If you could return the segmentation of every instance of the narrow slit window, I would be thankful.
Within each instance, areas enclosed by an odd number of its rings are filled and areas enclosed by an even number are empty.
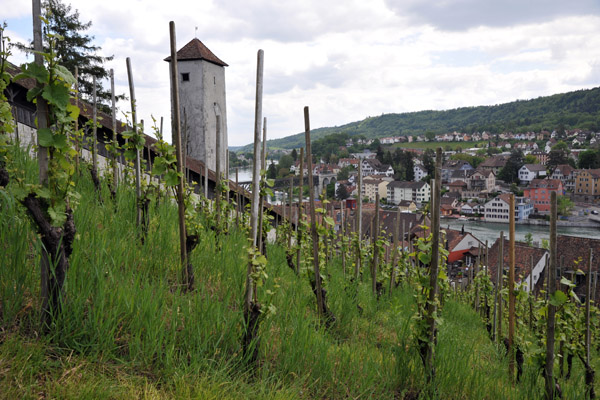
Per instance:
[[[189,81],[190,79],[190,74],[188,73],[183,73],[181,74],[182,78],[182,81]]]

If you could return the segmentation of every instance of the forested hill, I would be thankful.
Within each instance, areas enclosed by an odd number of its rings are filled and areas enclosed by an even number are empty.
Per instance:
[[[595,130],[600,129],[600,87],[582,90],[527,100],[521,100],[493,106],[466,107],[443,111],[424,111],[396,114],[385,114],[340,126],[315,129],[310,132],[313,140],[335,133],[346,132],[352,135],[362,135],[368,138],[408,135],[421,135],[428,131],[438,134],[456,131],[467,133],[487,131],[494,133],[505,131],[522,132],[529,131],[552,130],[561,126],[567,129],[577,128]],[[288,149],[302,147],[304,143],[304,132],[287,137],[268,141],[269,148],[279,148]],[[239,149],[243,151],[249,151],[251,145]]]

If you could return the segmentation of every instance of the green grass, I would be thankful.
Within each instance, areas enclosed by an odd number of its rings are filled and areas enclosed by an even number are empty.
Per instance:
[[[63,312],[48,336],[39,334],[39,243],[22,208],[0,190],[0,266],[0,399],[32,398],[115,399],[145,398],[150,399],[190,398],[199,399],[327,399],[350,398],[401,399],[419,393],[422,399],[539,399],[544,384],[532,366],[526,365],[524,383],[512,386],[508,378],[506,360],[488,337],[480,318],[467,306],[450,300],[444,307],[436,351],[437,385],[426,385],[422,365],[411,336],[411,317],[415,309],[411,288],[404,287],[375,301],[366,282],[359,285],[357,295],[344,277],[337,258],[328,267],[329,303],[338,320],[330,330],[323,329],[315,312],[315,300],[306,278],[297,278],[286,264],[284,248],[276,245],[268,246],[268,279],[258,301],[268,303],[264,288],[274,291],[271,301],[278,311],[264,320],[260,328],[259,365],[253,374],[247,367],[241,353],[240,340],[243,330],[242,304],[246,264],[245,237],[237,230],[222,239],[220,252],[213,233],[206,230],[191,259],[195,267],[197,290],[183,294],[179,289],[177,210],[169,200],[152,207],[148,241],[141,246],[135,230],[134,193],[121,187],[114,205],[107,191],[103,191],[101,205],[86,174],[76,181],[82,199],[74,214],[78,232],[65,288]],[[571,399],[581,397],[582,372],[577,362],[573,380],[564,387]],[[35,181],[36,165],[25,157],[19,157],[20,168],[29,181]]]

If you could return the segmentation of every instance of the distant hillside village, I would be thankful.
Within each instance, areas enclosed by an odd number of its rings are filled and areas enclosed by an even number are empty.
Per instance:
[[[316,176],[327,176],[330,183],[323,191],[326,198],[347,201],[352,205],[360,194],[365,204],[374,203],[377,193],[384,208],[415,212],[422,211],[429,204],[431,193],[430,180],[433,176],[435,142],[445,149],[442,171],[442,182],[444,193],[442,200],[442,215],[447,217],[470,218],[491,222],[508,222],[508,193],[516,194],[516,222],[525,223],[529,220],[546,220],[550,210],[550,192],[556,192],[559,197],[559,211],[565,220],[576,205],[600,203],[600,197],[600,134],[578,130],[564,131],[490,134],[486,132],[468,135],[456,132],[442,135],[388,137],[376,139],[348,139],[331,154],[321,155],[315,160],[312,173]],[[299,152],[294,149],[281,156],[279,165],[269,165],[269,172],[274,178],[300,174]],[[401,144],[414,141],[429,145],[422,148],[403,148]],[[469,141],[474,147],[461,149],[456,147]],[[362,171],[362,183],[360,187],[358,178],[359,164]],[[358,147],[361,151],[349,153]],[[304,174],[309,174],[305,166]]]

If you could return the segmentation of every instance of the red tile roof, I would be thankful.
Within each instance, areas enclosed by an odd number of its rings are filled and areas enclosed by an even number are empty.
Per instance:
[[[221,60],[211,51],[198,39],[194,38],[177,52],[177,57],[178,61],[197,60],[204,60],[220,66],[229,66]],[[170,62],[172,57],[168,56],[170,57],[165,58],[165,61]]]

